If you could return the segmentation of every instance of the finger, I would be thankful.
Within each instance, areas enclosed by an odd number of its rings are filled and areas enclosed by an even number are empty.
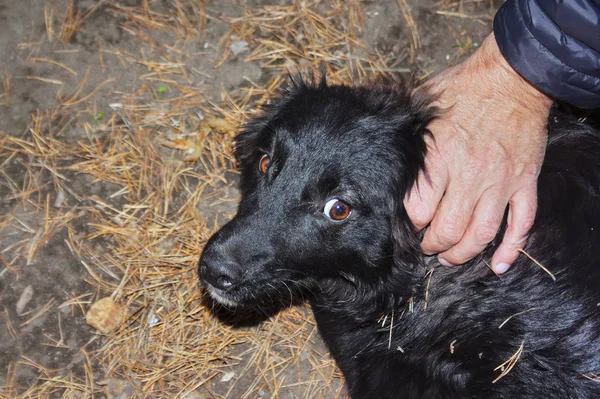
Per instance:
[[[485,191],[476,205],[474,213],[465,233],[459,242],[448,250],[439,254],[440,263],[447,265],[455,265],[462,264],[472,259],[483,251],[488,244],[496,237],[504,215],[508,202],[508,198],[498,189]]]
[[[509,201],[509,210],[507,224],[507,229],[502,242],[495,252],[492,259],[492,268],[498,275],[506,272],[519,255],[519,249],[523,249],[526,243],[529,231],[533,224],[535,218],[537,206],[537,189],[536,182],[534,181],[526,187],[516,192]]]
[[[465,195],[469,191],[462,188],[473,186],[462,183],[452,185],[451,181],[447,191],[441,201],[437,211],[430,225],[425,234],[421,244],[422,251],[428,255],[438,254],[451,248],[461,240],[469,224],[472,217],[477,199],[480,195],[478,192],[472,191]]]
[[[405,197],[404,202],[407,213],[415,228],[419,231],[426,227],[432,220],[442,197],[447,186],[448,178],[448,172],[444,163],[440,159],[438,150],[432,138],[425,137],[428,149],[425,161],[425,171],[420,171],[417,180]],[[435,121],[431,126],[435,129]]]
[[[418,232],[423,229],[430,223],[434,216],[439,203],[443,195],[445,188],[444,174],[434,169],[428,172],[430,176],[426,176],[424,172],[420,172],[417,181],[406,196],[404,202],[407,214]]]

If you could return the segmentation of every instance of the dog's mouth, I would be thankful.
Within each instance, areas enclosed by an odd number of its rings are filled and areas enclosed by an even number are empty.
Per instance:
[[[236,285],[227,289],[223,289],[216,287],[205,281],[204,280],[203,286],[210,297],[217,303],[226,307],[231,308],[242,307],[248,305],[249,298],[257,298],[261,295],[252,288],[255,285],[241,282],[236,284]]]
[[[294,284],[294,280],[287,280],[287,283],[277,279],[269,278],[270,279],[248,280],[240,282],[229,288],[225,289],[218,288],[203,280],[202,285],[208,296],[218,304],[231,308],[262,306],[271,306],[275,303],[279,304],[288,303],[293,303],[306,300],[309,296],[314,294],[315,290],[307,290],[303,291],[301,287],[309,287],[310,283]]]
[[[239,302],[233,299],[231,295],[224,291],[209,284],[204,284],[205,288],[211,298],[218,303],[223,305],[227,307],[237,307],[239,304]]]
[[[212,299],[219,304],[223,305],[227,307],[231,307],[233,308],[238,306],[239,302],[233,298],[231,294],[219,288],[213,286],[207,283],[203,284],[205,290]]]

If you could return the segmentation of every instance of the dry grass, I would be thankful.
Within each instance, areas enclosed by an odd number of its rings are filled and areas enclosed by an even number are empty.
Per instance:
[[[511,371],[517,363],[523,351],[524,347],[524,340],[515,353],[508,359],[500,365],[495,368],[494,371],[502,371],[491,383],[495,383],[510,373]]]
[[[271,6],[248,12],[245,16],[229,20],[231,31],[221,42],[224,52],[220,63],[224,62],[232,53],[232,44],[246,42],[251,49],[244,62],[257,61],[263,68],[280,72],[316,69],[322,65],[326,67],[329,80],[336,82],[360,82],[376,74],[385,74],[390,60],[380,54],[369,54],[357,38],[357,32],[364,30],[360,1],[352,1],[331,1],[327,12],[319,13],[316,9],[318,2],[303,2],[298,6]]]
[[[539,261],[532,257],[532,256],[522,249],[518,249],[519,252],[523,254],[539,267],[552,278],[552,280],[556,282],[556,278],[553,273],[540,263]]]
[[[596,382],[600,382],[600,375],[593,373],[590,373],[586,374],[582,374],[583,377],[592,381]]]

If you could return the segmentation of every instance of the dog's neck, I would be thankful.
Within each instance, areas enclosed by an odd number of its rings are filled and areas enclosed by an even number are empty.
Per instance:
[[[357,323],[371,323],[373,319],[377,319],[383,314],[391,313],[408,306],[416,301],[420,301],[425,295],[424,289],[427,282],[426,278],[430,268],[431,261],[421,257],[421,262],[412,264],[405,264],[400,268],[395,265],[390,267],[390,273],[379,280],[367,283],[344,277],[328,280],[322,284],[322,288],[319,292],[311,301],[311,305],[316,309],[323,309],[331,313],[344,314],[355,319]]]
[[[347,280],[342,278],[328,281],[323,285],[323,289],[310,301],[316,311],[322,310],[331,314],[335,313],[346,319],[352,318],[357,325],[369,325],[383,317],[397,315],[415,310],[424,310],[431,306],[431,302],[443,297],[446,306],[453,293],[490,272],[482,259],[477,259],[462,266],[451,268],[440,266],[435,256],[420,256],[415,263],[396,264],[391,268],[392,272],[382,281],[366,284]]]

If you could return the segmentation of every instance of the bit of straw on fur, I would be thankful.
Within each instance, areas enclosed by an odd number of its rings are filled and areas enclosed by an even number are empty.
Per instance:
[[[497,378],[492,381],[493,384],[497,382],[508,374],[509,374],[518,361],[523,351],[524,347],[524,341],[523,341],[517,351],[510,358],[500,365],[494,369],[494,371],[501,370],[501,374]]]
[[[517,250],[526,256],[544,271],[555,281],[556,281],[556,277],[545,267],[538,261],[522,249],[519,249]]]

